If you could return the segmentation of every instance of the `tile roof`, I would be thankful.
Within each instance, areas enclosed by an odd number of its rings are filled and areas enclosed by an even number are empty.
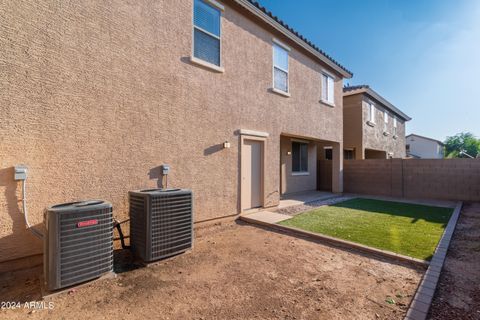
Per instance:
[[[355,86],[345,86],[343,89],[344,96],[355,95],[355,94],[364,93],[368,95],[372,98],[376,100],[385,107],[391,111],[395,113],[406,121],[412,120],[411,118],[380,95],[376,92],[368,85],[357,85]]]
[[[299,33],[271,12],[254,0],[246,0],[260,10],[265,14],[292,33],[316,51],[325,57],[332,62],[341,69],[352,76],[354,74],[330,56],[309,40]]]
[[[344,86],[343,91],[344,92],[348,92],[361,89],[367,89],[371,88],[367,85],[357,85],[355,86]]]

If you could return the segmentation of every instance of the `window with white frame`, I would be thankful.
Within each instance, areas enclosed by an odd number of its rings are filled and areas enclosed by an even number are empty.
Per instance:
[[[308,144],[306,143],[296,141],[292,141],[292,172],[295,173],[304,173],[308,172]]]
[[[375,115],[376,109],[374,104],[370,103],[368,109],[369,110],[368,115],[368,121],[372,123],[375,123]]]
[[[321,96],[322,101],[326,102],[333,105],[334,103],[334,78],[328,74],[322,73],[322,84],[321,82],[322,88],[322,98]]]
[[[397,134],[397,120],[395,116],[393,119],[393,135],[396,136]]]
[[[289,89],[288,73],[289,71],[289,50],[286,48],[274,42],[273,47],[273,65],[274,89],[276,89],[288,93]]]
[[[384,111],[384,132],[388,132],[388,123],[389,119],[388,118],[388,112],[386,111]]]
[[[207,1],[201,0],[194,0],[194,21],[193,40],[194,44],[193,53],[194,57],[202,60],[206,62],[217,66],[221,66],[221,10]]]

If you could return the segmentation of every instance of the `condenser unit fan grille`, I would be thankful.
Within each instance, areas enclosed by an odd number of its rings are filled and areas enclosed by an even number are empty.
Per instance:
[[[191,191],[178,189],[170,190],[153,189],[149,190],[134,191],[130,192],[130,228],[131,246],[136,256],[148,262],[161,259],[179,253],[183,252],[191,248],[193,243],[193,199]]]
[[[192,241],[192,199],[190,194],[184,195],[166,195],[158,197],[152,197],[151,209],[152,211],[152,237],[151,242],[152,258],[156,259],[173,254],[180,251],[183,251],[191,247]]]
[[[112,213],[111,208],[101,209],[96,211],[61,215],[60,220],[60,282],[62,286],[67,286],[99,276],[113,269],[113,248],[111,240],[113,236]],[[78,220],[96,220],[98,224],[82,227],[78,227]]]
[[[133,195],[131,193],[130,198],[130,244],[134,252],[136,252],[142,256],[142,259],[146,251],[147,232],[146,227],[147,216],[146,215],[146,198],[144,197]]]
[[[45,225],[47,229],[45,240],[44,267],[47,290],[55,290],[97,278],[106,273],[113,271],[113,224],[112,207],[110,203],[98,200],[92,200],[55,205],[49,208],[45,213]]]

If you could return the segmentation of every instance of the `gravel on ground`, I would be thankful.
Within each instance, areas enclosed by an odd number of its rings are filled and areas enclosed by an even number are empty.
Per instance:
[[[429,315],[429,319],[434,320],[460,319],[465,320],[480,320],[480,203],[465,203],[464,205],[451,242],[430,311]]]

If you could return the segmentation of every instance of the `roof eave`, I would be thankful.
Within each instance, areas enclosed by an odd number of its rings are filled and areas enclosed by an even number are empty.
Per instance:
[[[358,94],[362,94],[366,93],[366,89],[362,88],[363,89],[357,89],[348,91],[344,91],[343,94],[343,96],[349,96]]]
[[[309,45],[289,30],[273,19],[267,15],[261,10],[247,0],[233,0],[238,4],[268,24],[301,47],[318,58],[338,73],[344,78],[349,79],[353,77],[353,73],[348,72],[340,67],[327,57],[316,50]]]
[[[445,144],[441,141],[431,138],[423,136],[416,134],[410,134],[405,137],[407,138],[411,136],[414,136],[420,138],[432,141],[437,143],[441,145],[441,146],[445,146]]]
[[[399,109],[385,99],[369,87],[364,87],[366,88],[360,88],[355,90],[347,91],[343,93],[343,96],[349,96],[359,94],[366,94],[368,95],[379,102],[387,108],[401,117],[404,121],[409,121],[413,119],[407,115]]]
[[[408,121],[412,120],[412,118],[407,115],[388,101],[373,90],[370,88],[366,89],[366,93],[381,103],[402,118],[403,120]]]

